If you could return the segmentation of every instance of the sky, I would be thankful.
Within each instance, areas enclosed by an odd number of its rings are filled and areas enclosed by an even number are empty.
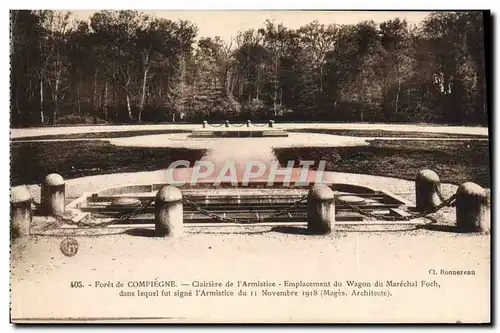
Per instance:
[[[417,24],[423,20],[430,12],[420,12],[414,11],[410,12],[394,11],[391,12],[383,11],[268,11],[171,11],[149,11],[145,10],[144,13],[151,14],[168,19],[176,21],[181,19],[190,21],[198,27],[198,37],[213,37],[218,36],[227,41],[236,36],[238,31],[244,31],[250,29],[262,28],[266,19],[274,20],[276,24],[283,23],[284,26],[291,29],[297,29],[315,20],[322,24],[354,24],[366,20],[372,20],[378,23],[398,17],[407,20],[409,24]],[[95,11],[84,10],[78,11],[73,10],[72,13],[80,19],[88,19]]]

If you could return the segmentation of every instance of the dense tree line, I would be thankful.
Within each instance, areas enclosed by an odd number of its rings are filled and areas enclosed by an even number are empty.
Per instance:
[[[301,121],[345,121],[475,123],[487,123],[486,72],[483,12],[434,12],[416,27],[401,19],[390,20],[377,24],[369,20],[353,25],[321,24],[315,21],[295,30],[270,21],[264,22],[261,29],[238,32],[231,42],[198,36],[197,26],[187,21],[173,21],[134,11],[103,11],[94,13],[88,21],[78,21],[69,13],[46,10],[11,10],[11,118],[13,126],[82,122],[162,122],[199,121],[203,119],[267,119],[272,118]]]

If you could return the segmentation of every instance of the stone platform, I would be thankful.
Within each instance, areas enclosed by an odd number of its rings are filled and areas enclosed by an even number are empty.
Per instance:
[[[194,129],[188,137],[195,138],[223,138],[246,137],[288,137],[288,134],[285,130],[273,128],[229,128],[223,127],[225,128],[210,128],[195,130]]]
[[[225,186],[215,187],[209,181],[194,187],[188,185],[180,186],[183,195],[196,205],[185,203],[183,209],[183,223],[190,227],[208,225],[215,226],[218,221],[211,216],[201,213],[195,206],[199,207],[216,215],[239,220],[248,220],[272,215],[279,211],[287,211],[266,222],[260,221],[259,225],[304,225],[307,220],[307,204],[305,197],[308,193],[308,185],[290,187],[278,185],[271,188],[260,182],[254,183],[250,186],[236,187]],[[108,188],[93,192],[87,192],[67,205],[64,217],[73,222],[59,226],[55,231],[78,228],[78,222],[97,223],[112,221],[121,216],[135,212],[141,204],[146,204],[132,217],[125,220],[117,220],[107,227],[112,228],[122,228],[126,230],[136,227],[153,227],[155,215],[154,203],[158,190],[167,184],[158,182],[157,184],[129,185]],[[390,192],[354,184],[328,183],[342,201],[336,203],[335,214],[336,223],[340,225],[355,225],[362,223],[369,225],[382,222],[380,221],[365,221],[364,217],[343,203],[344,200],[373,213],[395,216],[403,216],[407,214],[400,208],[407,207],[412,204]],[[35,234],[46,234],[45,226],[57,220],[35,213],[31,232]],[[226,221],[218,226],[228,225]],[[242,226],[234,221],[234,226]]]

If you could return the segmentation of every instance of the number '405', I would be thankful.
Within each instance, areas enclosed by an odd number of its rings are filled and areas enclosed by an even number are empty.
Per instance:
[[[82,281],[73,281],[70,283],[70,287],[75,288],[82,288],[83,286],[83,285]]]

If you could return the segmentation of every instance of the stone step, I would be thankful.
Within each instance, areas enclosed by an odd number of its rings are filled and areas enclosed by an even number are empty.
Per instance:
[[[249,129],[233,130],[235,129],[228,130],[223,129],[219,130],[195,130],[188,136],[191,138],[229,138],[235,138],[258,137],[288,137],[288,133],[286,131],[278,129],[261,129],[263,130],[255,129]]]
[[[189,137],[196,138],[200,138],[213,137],[215,136],[213,132],[209,131],[193,131],[189,136]]]
[[[288,137],[288,133],[286,131],[280,130],[274,130],[270,131],[267,131],[263,132],[263,137]]]

